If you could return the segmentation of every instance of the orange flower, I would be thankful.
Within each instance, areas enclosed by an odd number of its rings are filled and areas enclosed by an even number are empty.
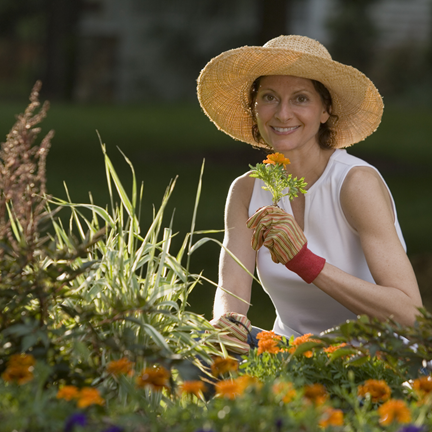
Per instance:
[[[78,399],[79,395],[79,390],[76,386],[66,385],[59,389],[56,396],[59,399],[64,399],[68,401],[72,400],[73,399]]]
[[[225,397],[230,399],[234,399],[243,393],[244,389],[241,384],[236,380],[229,379],[221,381],[215,384],[216,396],[221,397]]]
[[[328,394],[325,388],[322,384],[311,384],[313,385],[308,385],[304,387],[304,397],[309,401],[317,405],[320,405],[324,403],[328,397]]]
[[[222,375],[223,375],[228,372],[234,372],[238,370],[238,361],[234,359],[230,358],[226,358],[219,357],[215,358],[211,367],[212,374],[216,377]]]
[[[18,384],[18,385],[22,385],[30,381],[34,378],[33,373],[30,371],[28,366],[24,367],[20,366],[14,367],[16,366],[8,366],[2,375],[3,380],[7,382],[14,382]]]
[[[334,345],[330,346],[323,349],[323,351],[327,353],[329,355],[341,348],[346,346],[348,344],[344,343],[340,343],[342,344]]]
[[[33,356],[28,354],[15,354],[10,357],[8,361],[8,366],[15,367],[31,367],[35,365],[35,360]]]
[[[278,346],[279,341],[281,340],[281,336],[277,335],[272,331],[263,331],[257,334],[258,344],[258,356],[264,352],[268,352],[272,354],[275,354],[281,351],[281,350]]]
[[[121,374],[126,374],[130,376],[133,375],[133,367],[134,363],[129,361],[126,357],[124,357],[116,361],[112,361],[108,363],[107,368],[107,372],[116,376],[123,375]]]
[[[285,166],[288,164],[290,164],[290,160],[283,155],[283,154],[276,152],[277,153],[270,154],[266,157],[268,158],[264,160],[263,163],[272,164],[280,164]]]
[[[321,341],[315,339],[311,339],[310,336],[312,336],[312,333],[308,333],[306,334],[298,337],[291,343],[291,347],[288,351],[292,354],[294,354],[298,346],[299,346],[304,343],[309,342],[319,342]],[[309,351],[304,352],[303,355],[308,358],[310,358],[313,356],[313,352],[309,350]]]
[[[404,401],[395,399],[390,399],[378,408],[378,413],[380,414],[380,418],[379,422],[383,425],[388,425],[395,421],[399,423],[409,423],[411,420],[411,414],[409,409]]]
[[[292,401],[296,395],[296,391],[293,386],[292,383],[288,382],[277,382],[279,383],[275,383],[272,387],[272,390],[275,395],[279,396],[284,403],[288,403]]]
[[[325,409],[320,421],[319,420],[319,425],[324,428],[328,426],[342,426],[343,424],[343,413],[342,411],[338,409],[334,409],[329,407]]]
[[[152,387],[155,390],[162,390],[162,388],[169,388],[169,383],[170,373],[166,369],[161,366],[155,367],[149,367],[144,369],[136,379],[136,385],[141,388],[148,386]]]
[[[432,395],[432,377],[430,376],[425,376],[418,379],[414,380],[413,385],[413,390],[422,398],[424,398]]]
[[[235,379],[235,382],[239,385],[242,390],[242,392],[249,387],[252,387],[261,388],[262,384],[259,380],[258,378],[245,374]]]
[[[198,397],[206,390],[206,386],[205,386],[204,382],[197,380],[195,381],[184,381],[182,385],[180,386],[180,390],[181,394],[192,394]]]
[[[82,388],[78,395],[78,399],[77,406],[80,408],[85,408],[91,405],[97,404],[102,406],[105,402],[103,398],[101,396],[97,388],[85,387],[83,388]]]
[[[370,395],[372,402],[377,403],[375,402],[383,401],[383,402],[389,399],[391,395],[391,390],[387,384],[384,380],[376,380],[370,379],[365,382],[365,384],[358,387],[358,395],[364,397],[368,394]]]

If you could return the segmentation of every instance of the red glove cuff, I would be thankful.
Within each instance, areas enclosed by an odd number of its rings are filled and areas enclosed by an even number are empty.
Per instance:
[[[285,265],[288,269],[294,272],[304,280],[308,284],[313,282],[322,270],[325,264],[326,260],[323,258],[314,254],[314,253],[309,250],[306,243],[293,259],[292,259],[287,263]]]

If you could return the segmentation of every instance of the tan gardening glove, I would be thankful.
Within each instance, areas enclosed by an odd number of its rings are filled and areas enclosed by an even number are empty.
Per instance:
[[[247,317],[241,314],[232,312],[228,312],[217,318],[210,321],[210,324],[217,329],[227,332],[226,336],[221,334],[220,338],[222,343],[229,342],[227,349],[237,354],[246,354],[250,351],[250,346],[247,342],[249,333],[252,329],[251,323]]]
[[[254,250],[259,250],[263,245],[269,249],[273,262],[283,264],[290,270],[295,272],[304,280],[308,283],[313,282],[323,268],[325,263],[325,259],[316,255],[307,248],[307,240],[302,230],[297,223],[293,216],[276,206],[266,206],[257,210],[257,212],[247,220],[247,227],[254,230],[251,245]]]

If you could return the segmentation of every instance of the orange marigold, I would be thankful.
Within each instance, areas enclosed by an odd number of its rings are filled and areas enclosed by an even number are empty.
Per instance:
[[[3,380],[7,382],[14,382],[18,384],[18,385],[22,385],[34,379],[33,373],[29,369],[31,368],[28,366],[8,366],[2,375]]]
[[[75,386],[70,385],[66,385],[59,389],[56,396],[59,399],[64,399],[68,401],[72,400],[73,399],[78,399],[80,393],[78,388]]]
[[[262,339],[258,341],[258,355],[262,354],[264,352],[268,352],[272,354],[276,354],[280,352],[281,351],[279,347],[278,346],[278,341],[273,339]]]
[[[130,361],[125,357],[122,358],[118,360],[109,362],[107,366],[107,372],[116,376],[122,375],[123,374],[132,375],[133,373],[133,367],[134,363]]]
[[[241,384],[236,380],[229,379],[221,381],[215,384],[216,396],[219,397],[225,397],[230,399],[234,399],[243,393],[244,389]]]
[[[384,380],[377,380],[371,379],[366,381],[364,385],[360,385],[358,388],[358,395],[364,397],[368,394],[370,395],[372,402],[377,403],[375,402],[386,401],[390,398],[391,394],[391,389]]]
[[[8,366],[15,367],[31,367],[35,365],[35,360],[33,356],[29,354],[15,354],[10,357],[8,361]]]
[[[291,382],[277,382],[272,386],[272,390],[274,394],[281,398],[281,399],[284,403],[288,403],[292,401],[295,397],[296,395],[296,391],[293,386]]]
[[[141,388],[148,386],[152,387],[155,390],[161,390],[164,388],[169,388],[169,384],[170,372],[160,365],[156,367],[148,367],[144,369],[136,379],[136,385]]]
[[[215,377],[226,374],[228,372],[234,372],[238,370],[238,361],[234,359],[230,358],[226,358],[218,357],[213,360],[211,367],[211,369],[212,373]]]
[[[325,388],[322,384],[313,384],[311,385],[306,385],[304,388],[304,397],[309,401],[317,405],[321,405],[322,404],[327,400],[328,396],[328,394]]]
[[[414,380],[413,385],[413,390],[422,398],[432,395],[432,376],[425,376],[418,379]]]
[[[312,333],[308,333],[306,334],[298,337],[291,343],[291,347],[288,351],[292,354],[294,354],[298,346],[304,343],[309,342],[319,342],[321,341],[315,339],[311,339]],[[308,358],[310,358],[313,356],[313,352],[309,350],[309,351],[304,352],[303,355]]]
[[[329,355],[341,348],[345,347],[348,344],[344,343],[340,343],[342,344],[334,345],[330,346],[323,349],[323,351],[327,353]]]
[[[388,425],[395,421],[399,423],[409,423],[411,420],[411,414],[409,409],[404,401],[395,399],[390,399],[378,408],[378,413],[380,414],[380,418],[379,422],[383,425]]]
[[[329,407],[325,409],[323,414],[319,422],[320,427],[335,426],[342,426],[343,424],[343,413],[342,411],[338,409],[334,409]]]
[[[77,406],[80,408],[85,408],[91,405],[97,404],[98,405],[103,405],[105,402],[103,398],[101,396],[98,390],[99,389],[88,387],[84,387],[79,391]]]
[[[252,387],[261,388],[262,384],[260,380],[256,377],[245,374],[235,379],[235,382],[239,385],[242,390],[242,394],[245,389]]]
[[[180,387],[180,393],[183,394],[192,394],[198,397],[206,390],[206,387],[203,381],[195,380],[193,381],[184,381],[182,385]]]
[[[277,335],[273,332],[275,331],[261,331],[261,332],[257,334],[256,338],[259,340],[263,340],[268,339],[281,341],[280,340],[283,338],[279,335]]]
[[[267,157],[263,162],[264,163],[273,164],[280,164],[285,166],[288,164],[290,164],[290,160],[287,158],[282,154],[278,152],[272,154],[269,154]]]

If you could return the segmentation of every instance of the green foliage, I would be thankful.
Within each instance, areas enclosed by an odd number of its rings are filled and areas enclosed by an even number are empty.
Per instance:
[[[265,184],[264,189],[271,192],[273,199],[273,205],[277,205],[280,200],[285,196],[289,196],[290,201],[297,197],[299,192],[306,193],[305,188],[307,184],[304,182],[304,178],[297,179],[297,177],[293,178],[291,174],[287,175],[284,165],[279,163],[271,164],[258,163],[255,167],[250,166],[252,172],[249,177],[260,178]]]

